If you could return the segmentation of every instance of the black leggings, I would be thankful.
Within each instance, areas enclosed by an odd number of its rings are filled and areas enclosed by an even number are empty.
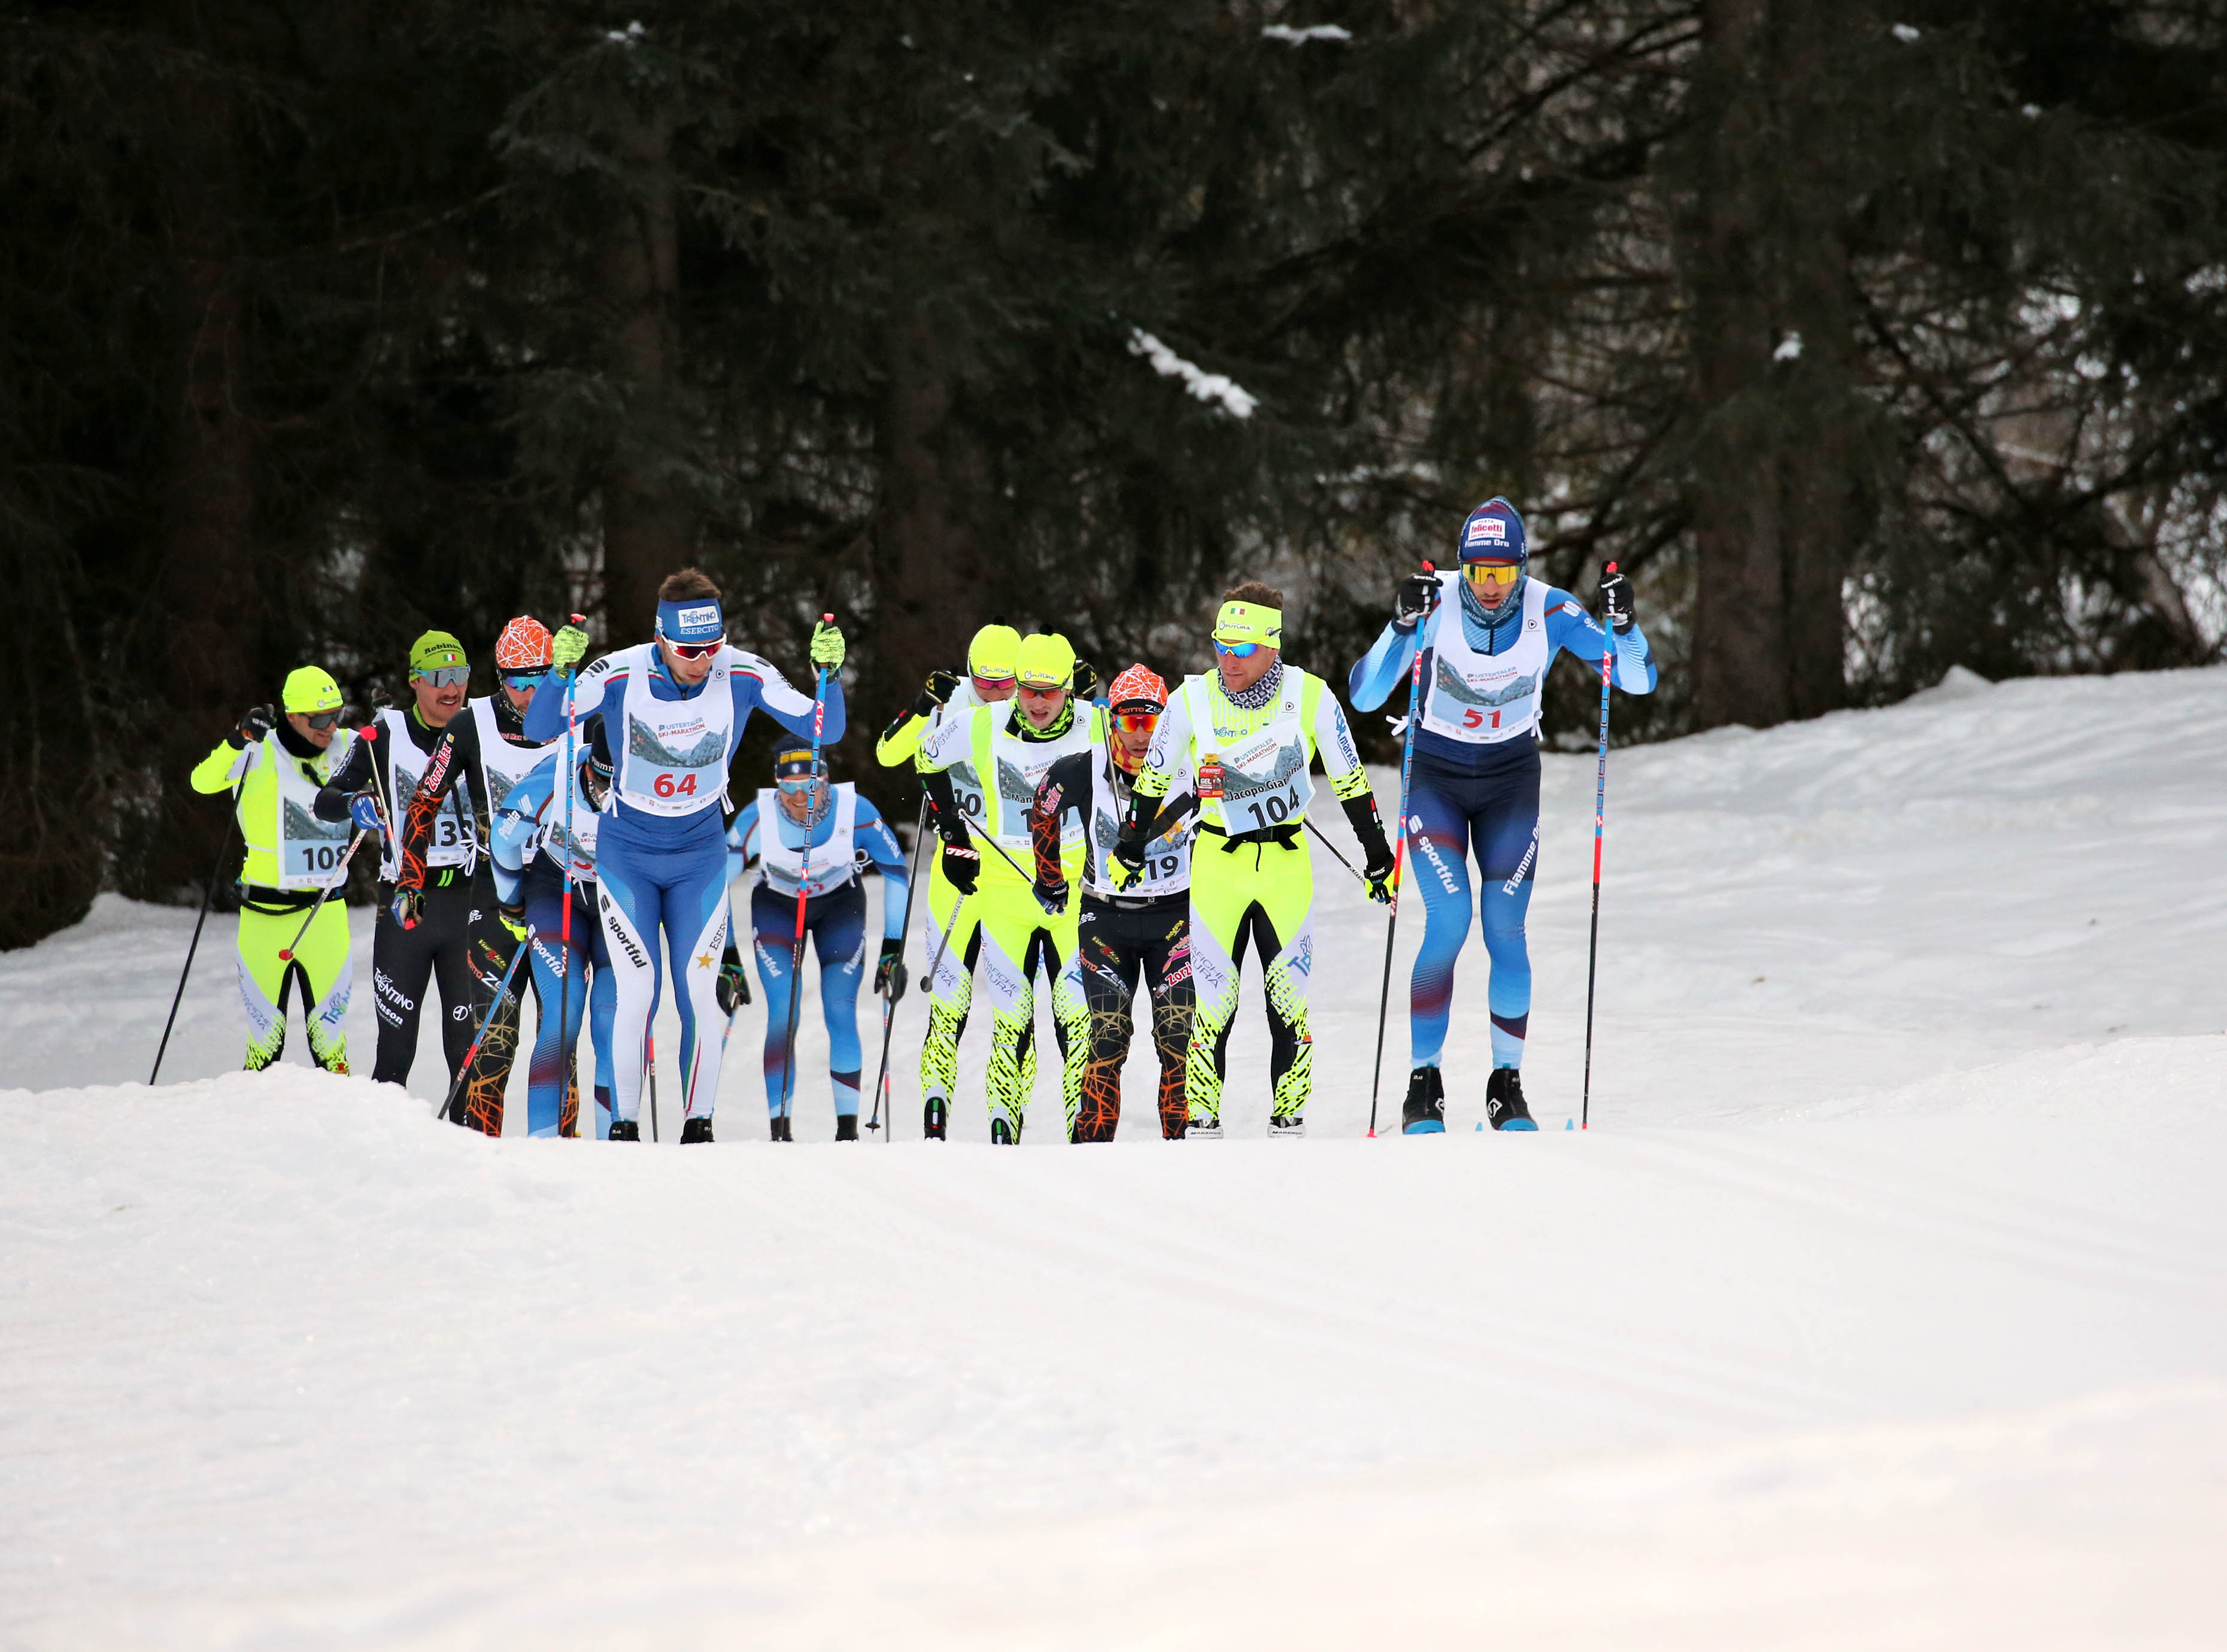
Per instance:
[[[456,869],[445,869],[448,882],[437,883],[443,871],[430,872],[417,926],[405,931],[392,915],[392,885],[383,883],[374,931],[373,986],[379,1021],[373,1079],[401,1085],[407,1081],[418,1047],[420,1015],[430,985],[437,985],[441,1003],[443,1041],[450,1081],[453,1083],[512,952],[511,937],[499,922],[491,878],[484,871],[469,878]],[[487,1074],[499,1053],[501,1075],[507,1076],[516,1028],[515,992],[507,1019],[511,1038],[502,1042],[492,1030],[477,1066]],[[495,1131],[501,1131],[501,1077],[493,1086]]]
[[[1124,908],[1088,896],[1083,896],[1079,932],[1081,966],[1091,1028],[1074,1139],[1078,1142],[1114,1140],[1120,1111],[1120,1078],[1133,1036],[1133,1001],[1141,975],[1152,1008],[1152,1036],[1160,1067],[1158,1106],[1164,1138],[1181,1139],[1187,1123],[1185,1069],[1193,1017],[1194,991],[1190,968],[1189,896],[1180,893],[1143,906]]]

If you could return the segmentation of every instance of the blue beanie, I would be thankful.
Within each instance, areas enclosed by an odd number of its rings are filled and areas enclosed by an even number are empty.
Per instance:
[[[1473,510],[1464,520],[1458,545],[1459,559],[1464,562],[1489,561],[1512,561],[1520,567],[1528,564],[1528,539],[1521,514],[1503,497],[1496,496]]]
[[[721,606],[716,596],[672,602],[661,600],[658,605],[657,630],[665,639],[677,643],[699,644],[724,640],[724,629]]]

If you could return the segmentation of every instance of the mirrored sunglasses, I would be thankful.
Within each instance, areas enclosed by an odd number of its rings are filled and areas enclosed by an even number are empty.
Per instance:
[[[703,643],[685,643],[665,639],[666,644],[678,658],[692,660],[705,658],[716,654],[724,645],[723,639]]]
[[[1014,687],[1014,679],[1009,676],[991,678],[973,674],[971,680],[978,697],[987,698],[1003,693]]]
[[[1250,659],[1262,645],[1256,642],[1227,643],[1217,639],[1213,642],[1216,654],[1237,659]]]
[[[1464,564],[1462,571],[1472,584],[1510,585],[1520,577],[1521,570],[1516,564],[1498,563],[1471,563]]]
[[[777,776],[776,786],[781,792],[794,794],[808,793],[815,789],[820,782],[820,777],[813,775]]]
[[[1115,727],[1126,733],[1147,733],[1155,730],[1160,713],[1157,711],[1121,711],[1112,714]]]
[[[322,712],[304,714],[304,720],[310,728],[321,731],[333,728],[343,714],[338,709]]]
[[[549,668],[545,667],[528,672],[507,672],[502,674],[502,680],[506,686],[520,691],[537,689],[546,681],[550,673]]]
[[[1018,683],[1019,692],[1032,697],[1042,698],[1064,692],[1065,685],[1055,682],[1038,684],[1023,680]]]
[[[469,666],[435,668],[420,673],[417,679],[437,687],[463,686],[468,685],[470,673]]]

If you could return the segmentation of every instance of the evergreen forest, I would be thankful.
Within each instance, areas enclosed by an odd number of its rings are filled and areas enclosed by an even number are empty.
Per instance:
[[[492,639],[508,616],[584,613],[607,645],[645,639],[660,577],[694,562],[723,584],[734,636],[803,680],[803,641],[822,609],[845,628],[853,729],[835,768],[909,819],[911,779],[872,766],[871,734],[988,618],[1063,633],[1106,673],[1140,658],[1170,676],[1205,667],[1205,621],[1224,585],[1262,577],[1289,592],[1286,654],[1339,683],[1420,559],[1446,560],[1465,511],[1502,493],[1527,514],[1535,572],[1587,599],[1606,561],[1631,574],[1663,692],[1617,705],[1619,741],[1893,701],[1963,666],[1990,678],[2206,663],[2227,631],[2227,0],[122,0],[19,7],[0,20],[0,572],[12,605],[0,688],[0,947],[76,922],[99,890],[193,901],[230,827],[186,773],[295,664],[327,666],[360,706],[403,696],[406,646],[431,625],[457,632],[492,688]],[[1548,738],[1589,743],[1593,686],[1556,673]],[[763,726],[737,785],[763,784]]]

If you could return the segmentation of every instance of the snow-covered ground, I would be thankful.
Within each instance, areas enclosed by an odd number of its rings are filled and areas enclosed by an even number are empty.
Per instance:
[[[1476,947],[1458,992],[1448,1137],[1362,1140],[1383,927],[1343,872],[1320,857],[1316,1098],[1305,1144],[1267,1144],[1258,994],[1248,990],[1222,1145],[1150,1139],[1148,1066],[1133,1062],[1124,1142],[1065,1149],[1048,1071],[1028,1154],[990,1153],[979,1105],[979,1017],[956,1143],[917,1142],[918,997],[898,1017],[898,1153],[763,1144],[754,1009],[737,1024],[713,1151],[478,1139],[426,1118],[439,1067],[429,1034],[412,1099],[300,1068],[239,1076],[228,925],[212,920],[159,1092],[141,1088],[193,915],[105,900],[80,928],[0,960],[0,1646],[1474,1646],[1500,1630],[1532,1647],[2208,1646],[2227,1639],[2227,1051],[2217,985],[2227,839],[2227,670],[1988,686],[1962,679],[1894,709],[1616,754],[1592,1132],[1567,1132],[1581,1062],[1592,760],[1549,756],[1528,1087],[1542,1134],[1476,1134],[1488,1053]],[[804,1086],[800,1134],[832,1134],[820,1079]],[[1404,1089],[1404,1017],[1395,1005],[1386,1110]],[[355,1049],[367,1066],[372,1015],[360,990]]]

